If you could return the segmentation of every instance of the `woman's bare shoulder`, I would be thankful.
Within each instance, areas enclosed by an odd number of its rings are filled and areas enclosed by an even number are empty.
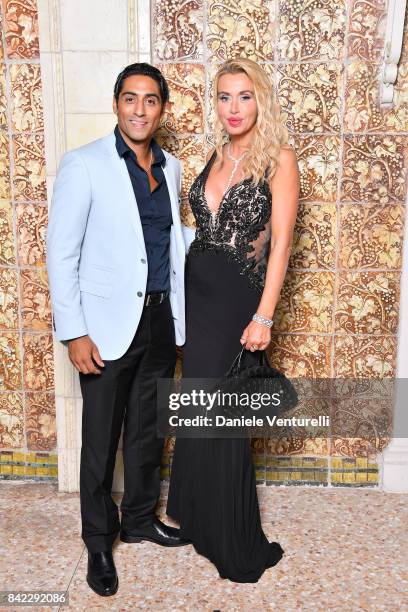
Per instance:
[[[281,147],[278,158],[278,166],[284,166],[287,168],[289,168],[297,166],[297,158],[295,150],[291,145],[285,145]]]
[[[281,147],[278,158],[277,163],[276,171],[270,179],[270,185],[274,184],[279,185],[282,180],[285,184],[288,180],[290,182],[299,174],[298,162],[296,153],[293,147],[289,145],[286,145]]]

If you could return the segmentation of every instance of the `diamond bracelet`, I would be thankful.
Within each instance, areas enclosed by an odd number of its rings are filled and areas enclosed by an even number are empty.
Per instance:
[[[265,326],[269,328],[271,328],[273,324],[273,320],[265,317],[256,313],[255,313],[252,318],[252,319],[260,324]]]

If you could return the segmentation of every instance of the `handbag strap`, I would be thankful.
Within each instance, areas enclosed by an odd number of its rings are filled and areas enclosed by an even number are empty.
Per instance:
[[[245,360],[244,355],[250,352],[245,349],[243,346],[241,350],[236,356],[226,375],[227,377],[231,377],[238,376],[241,371],[245,368],[243,364],[244,360]],[[259,355],[259,364],[257,365],[264,366],[270,366],[266,354],[266,350],[257,351]]]

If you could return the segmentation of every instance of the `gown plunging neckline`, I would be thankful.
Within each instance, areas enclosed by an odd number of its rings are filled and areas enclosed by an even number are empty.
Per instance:
[[[209,205],[208,200],[206,194],[206,186],[208,178],[216,156],[216,151],[214,151],[206,166],[204,175],[203,179],[202,190],[203,200],[206,207],[208,211],[213,219],[217,218],[225,201],[227,196],[231,191],[235,187],[240,184],[248,180],[249,179],[242,179],[238,181],[229,187],[224,193],[222,197],[216,210],[212,210]]]

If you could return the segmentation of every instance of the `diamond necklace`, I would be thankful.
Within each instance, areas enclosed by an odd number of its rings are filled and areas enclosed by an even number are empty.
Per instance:
[[[226,148],[227,155],[231,161],[233,161],[234,165],[233,169],[231,173],[227,184],[226,191],[227,192],[231,185],[232,179],[237,169],[239,164],[243,158],[247,153],[247,151],[243,151],[245,152],[238,158],[234,158],[231,154],[230,151],[231,143],[229,143],[227,149]]]
[[[224,194],[217,211],[211,211],[211,216],[212,226],[214,230],[215,228],[216,220],[223,201],[226,193],[227,193],[231,186],[232,180],[238,167],[240,162],[247,153],[246,151],[238,158],[233,157],[230,152],[231,143],[228,143],[228,147],[226,147],[227,157],[232,161],[234,165],[229,177]]]

